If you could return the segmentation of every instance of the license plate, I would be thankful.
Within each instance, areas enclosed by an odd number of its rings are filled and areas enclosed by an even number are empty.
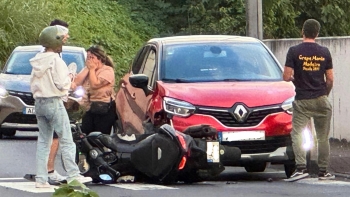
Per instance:
[[[221,141],[250,141],[261,140],[265,140],[265,131],[233,131],[231,132],[221,132]]]
[[[35,114],[35,108],[33,107],[27,107],[23,109],[23,114]]]
[[[220,152],[219,146],[219,142],[207,142],[207,162],[210,163],[216,163],[220,162],[220,155],[219,150]]]

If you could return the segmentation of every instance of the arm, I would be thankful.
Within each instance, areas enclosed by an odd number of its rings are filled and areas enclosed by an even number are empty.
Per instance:
[[[88,75],[89,73],[89,69],[85,67],[80,71],[82,72],[79,72],[76,76],[74,80],[74,82],[77,86],[82,85],[82,84],[84,80]]]
[[[334,77],[333,74],[333,69],[327,69],[325,74],[326,80],[327,95],[329,95],[330,91],[332,90]]]
[[[283,80],[289,82],[289,81],[293,81],[294,79],[293,74],[294,76],[294,72],[293,68],[286,66],[285,66],[283,74]]]
[[[89,74],[89,79],[91,88],[96,89],[97,89],[109,84],[109,82],[108,81],[101,78],[98,78],[96,74],[96,70],[94,69],[90,69]]]
[[[64,61],[60,58],[56,58],[55,61],[55,65],[53,66],[52,73],[53,82],[57,88],[58,89],[62,91],[66,90],[70,90],[69,89],[71,85],[71,81],[69,76],[69,72],[67,66]]]

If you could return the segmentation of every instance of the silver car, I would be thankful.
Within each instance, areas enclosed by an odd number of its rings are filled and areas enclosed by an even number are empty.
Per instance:
[[[5,64],[0,75],[0,139],[3,135],[8,136],[14,136],[17,131],[38,131],[37,122],[34,109],[34,99],[30,89],[30,76],[32,68],[29,61],[32,58],[39,52],[43,50],[42,45],[34,45],[30,46],[20,46],[16,47]],[[77,63],[77,73],[84,67],[86,56],[85,48],[72,46],[63,46],[63,52],[60,54],[67,65],[73,62]]]

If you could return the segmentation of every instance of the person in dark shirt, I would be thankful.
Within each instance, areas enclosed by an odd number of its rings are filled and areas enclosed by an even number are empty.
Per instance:
[[[328,96],[333,86],[333,67],[331,54],[327,47],[322,46],[316,43],[315,40],[319,33],[320,29],[320,23],[314,19],[309,19],[304,22],[302,31],[303,37],[303,42],[295,46],[290,47],[287,54],[283,77],[284,81],[292,81],[295,87],[295,99],[293,103],[292,134],[291,132],[293,150],[295,155],[296,170],[287,181],[295,181],[309,176],[306,166],[306,153],[302,146],[303,140],[303,131],[312,117],[314,120],[315,129],[318,146],[318,159],[319,173],[318,175],[320,180],[333,179],[336,177],[327,171],[329,160],[329,155],[330,151],[329,140],[330,125],[332,114],[332,107],[328,99]]]

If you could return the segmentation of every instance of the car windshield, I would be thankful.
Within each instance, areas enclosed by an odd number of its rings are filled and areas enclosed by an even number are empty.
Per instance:
[[[215,81],[274,81],[282,79],[282,70],[278,64],[265,47],[259,43],[231,43],[219,43],[181,44],[164,46],[161,65],[161,79],[164,81],[181,83]]]
[[[7,74],[28,75],[30,75],[32,70],[32,66],[30,64],[29,60],[35,56],[38,52],[36,51],[17,51],[12,54],[8,62],[4,71],[3,72]],[[77,65],[77,72],[78,72],[83,68],[85,63],[84,54],[81,52],[71,52],[64,51],[61,55],[66,64],[68,65],[74,61]]]

